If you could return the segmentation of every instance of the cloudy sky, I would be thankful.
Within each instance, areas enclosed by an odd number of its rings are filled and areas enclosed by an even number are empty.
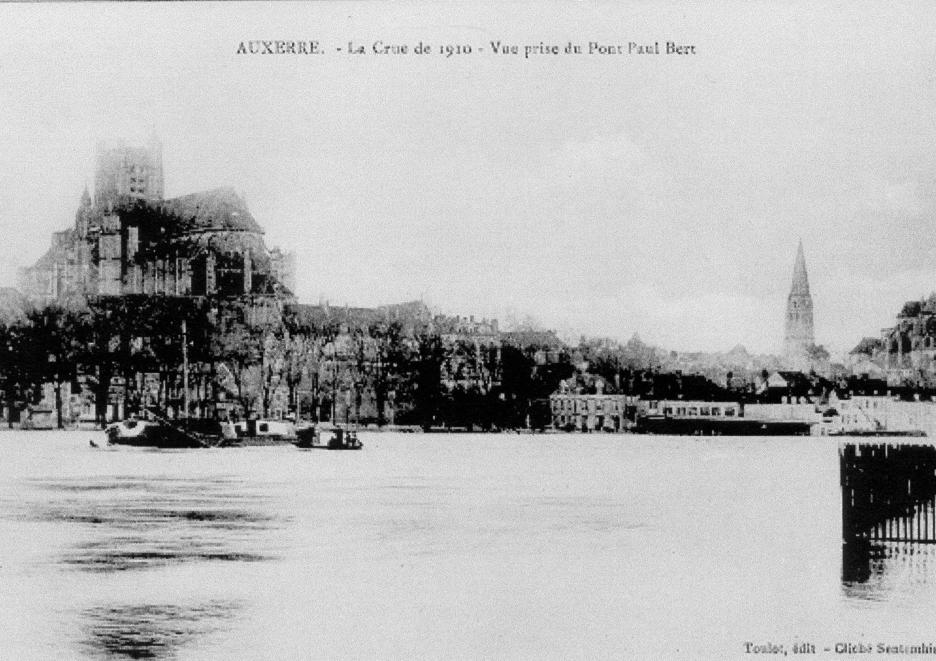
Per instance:
[[[627,6],[583,2],[548,5],[361,4],[0,4],[0,284],[14,284],[16,268],[34,262],[47,247],[50,233],[71,224],[83,185],[93,181],[94,146],[103,137],[143,140],[153,126],[163,141],[167,196],[227,185],[242,193],[273,244],[296,252],[300,299],[366,305],[420,298],[453,314],[532,316],[561,331],[626,338],[633,334],[674,349],[722,350],[741,342],[754,351],[777,351],[798,238],[804,243],[814,299],[817,341],[841,351],[890,323],[902,302],[936,290],[936,148],[936,7],[930,3],[863,4],[699,3],[688,7],[641,1]],[[696,55],[522,56],[527,44],[667,42],[695,44]],[[240,42],[255,39],[316,39],[326,51],[318,56],[249,56],[235,54]],[[377,39],[389,44],[429,43],[432,54],[399,56],[348,55],[348,41],[370,48]],[[471,45],[472,54],[447,58],[437,53],[442,44]],[[492,54],[491,40],[520,46],[519,56]]]

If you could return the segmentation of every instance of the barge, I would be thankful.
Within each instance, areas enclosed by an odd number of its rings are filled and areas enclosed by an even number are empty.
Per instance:
[[[289,421],[251,420],[234,423],[200,419],[175,421],[158,417],[152,420],[130,419],[113,423],[106,428],[106,436],[109,444],[139,447],[172,448],[194,448],[290,445],[297,441],[295,426]]]

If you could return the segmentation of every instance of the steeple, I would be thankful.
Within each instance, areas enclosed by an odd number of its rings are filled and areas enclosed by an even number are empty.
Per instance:
[[[799,240],[790,291],[787,301],[784,343],[784,357],[788,368],[808,370],[809,364],[808,356],[815,343],[813,324],[813,303],[810,293],[802,240]]]
[[[808,278],[805,262],[802,240],[800,239],[795,261],[791,291],[791,295],[803,295],[810,296]]]
[[[86,182],[81,198],[81,206],[86,207],[91,206],[91,199],[87,183]]]

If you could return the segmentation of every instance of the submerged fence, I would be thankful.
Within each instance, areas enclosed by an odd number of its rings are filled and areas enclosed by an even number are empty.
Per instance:
[[[844,543],[882,541],[936,543],[936,446],[916,443],[847,443],[839,447],[842,505],[842,533]]]

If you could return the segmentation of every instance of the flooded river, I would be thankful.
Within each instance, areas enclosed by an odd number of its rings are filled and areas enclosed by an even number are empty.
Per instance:
[[[405,659],[744,658],[745,645],[814,643],[819,655],[841,643],[905,643],[936,639],[936,557],[930,546],[890,544],[878,547],[865,572],[843,572],[841,500],[837,443],[819,438],[694,438],[622,436],[362,434],[363,452],[302,451],[289,447],[169,451],[91,448],[88,440],[104,441],[99,432],[32,432],[0,431],[0,659]]]

